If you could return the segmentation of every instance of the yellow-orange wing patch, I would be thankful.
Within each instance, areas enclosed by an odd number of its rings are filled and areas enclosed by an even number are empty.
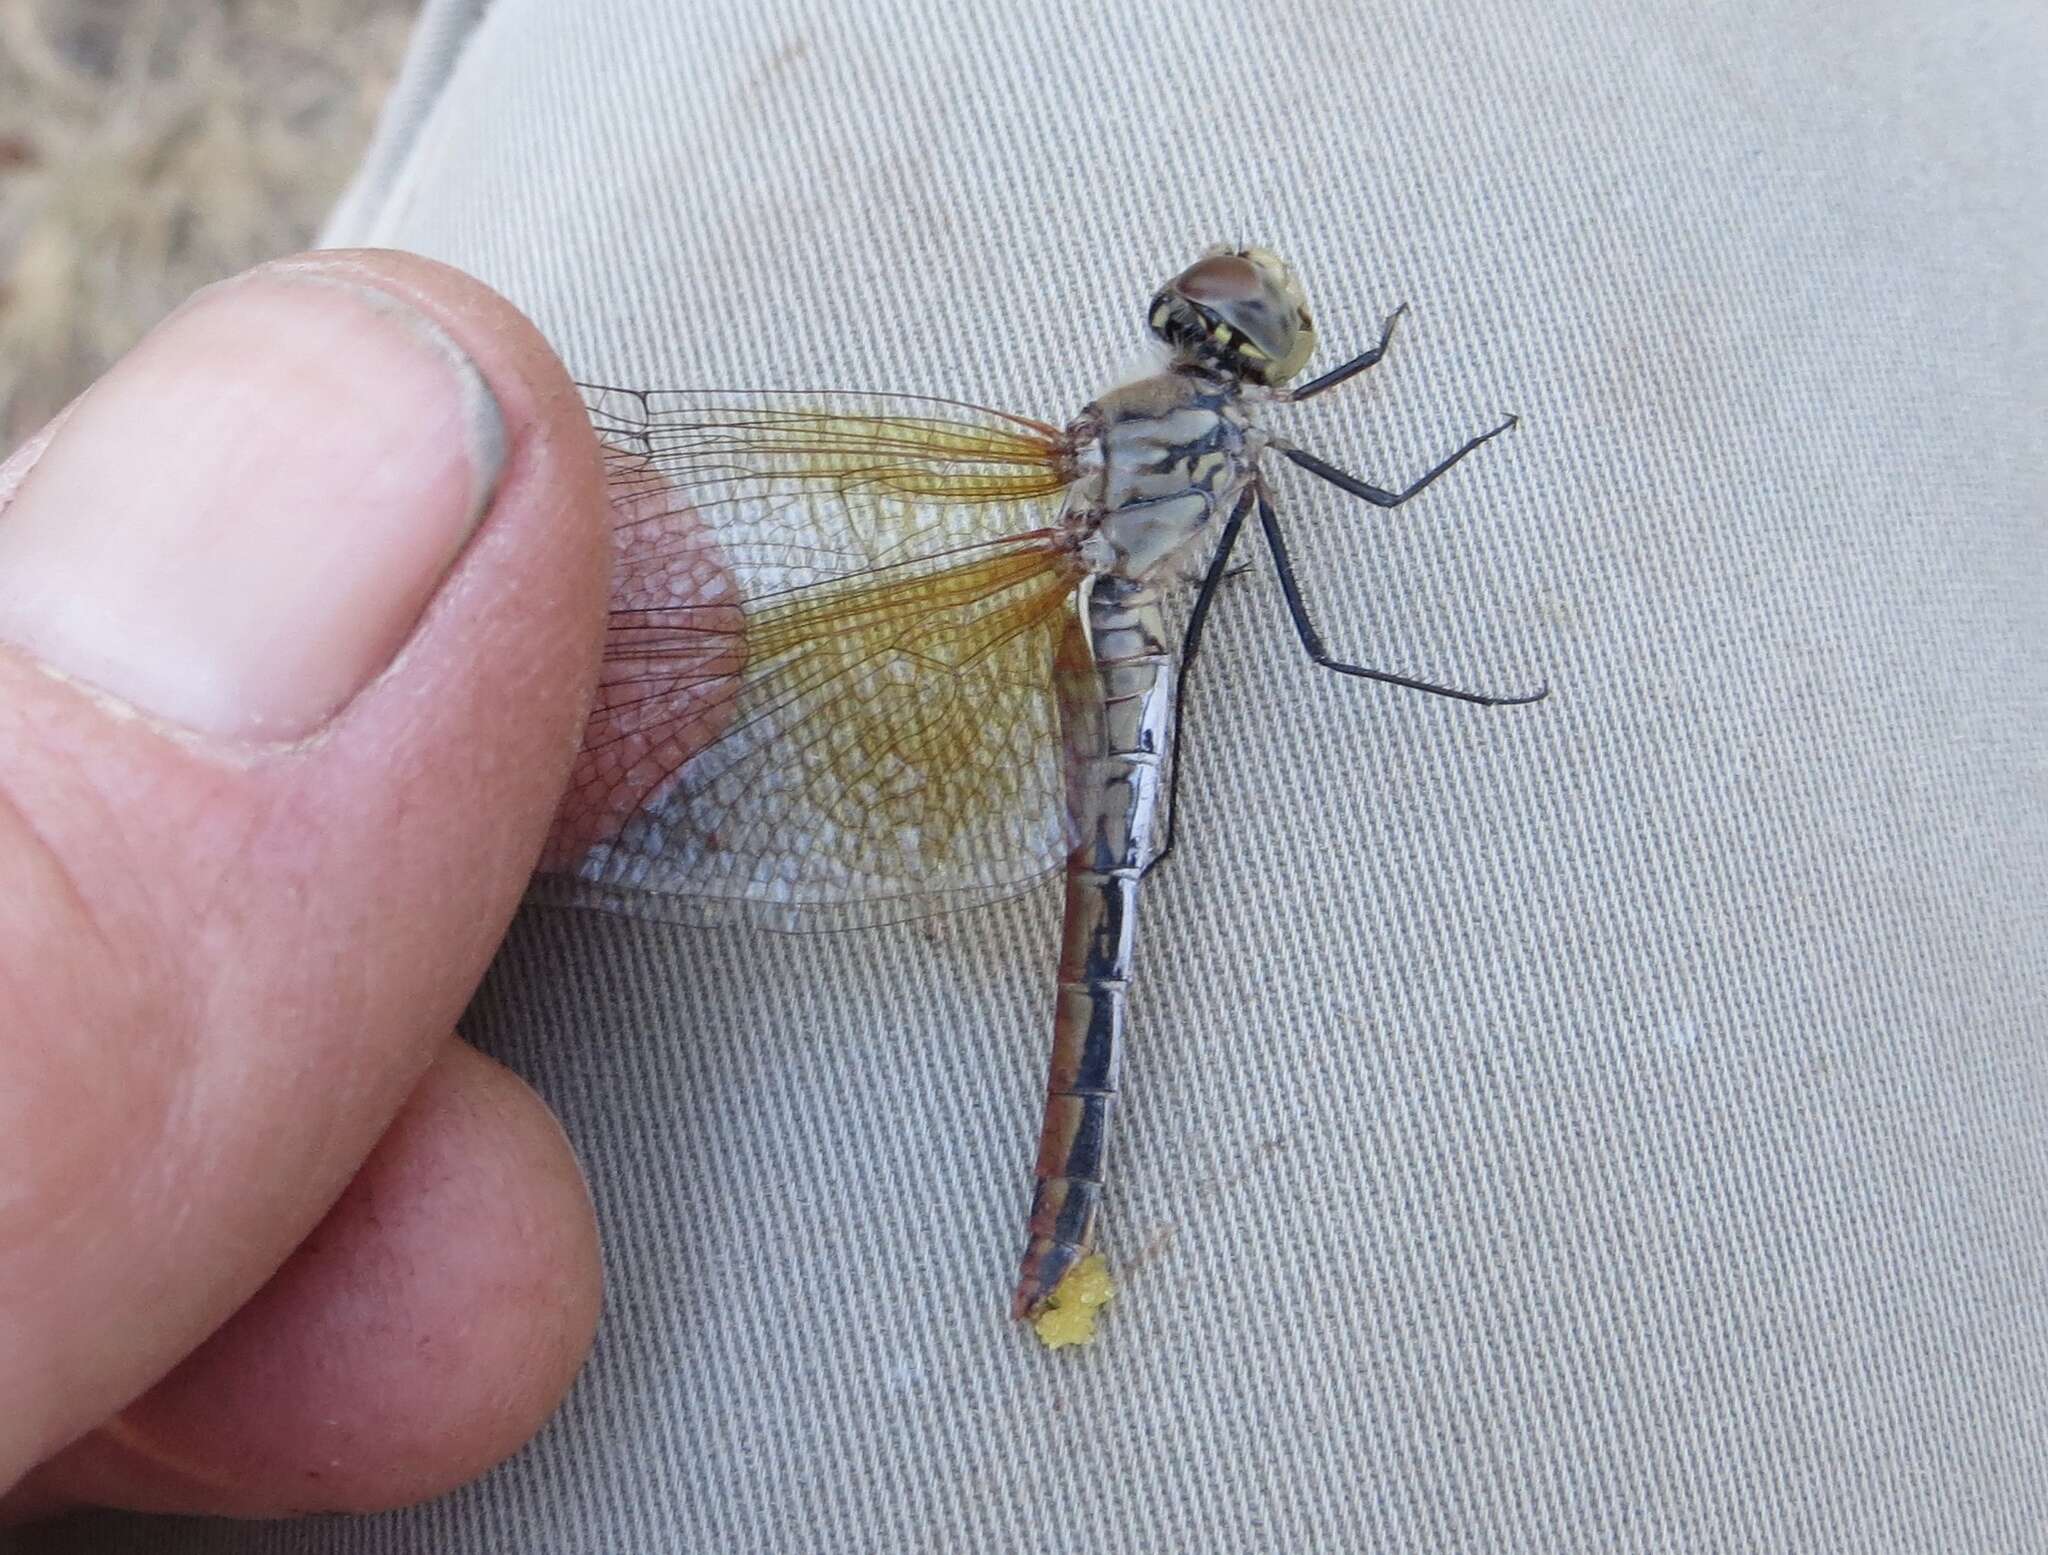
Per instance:
[[[1056,522],[1072,472],[1071,449],[1057,428],[952,402],[901,396],[589,391],[585,394],[610,456],[621,554],[600,695],[545,864],[562,876],[541,893],[686,922],[737,918],[783,929],[833,928],[920,915],[1011,894],[1058,865],[1067,839],[1054,657],[1081,571]]]

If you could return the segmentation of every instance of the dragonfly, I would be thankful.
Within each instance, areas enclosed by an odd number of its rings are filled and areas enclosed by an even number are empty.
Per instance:
[[[1471,437],[1401,489],[1380,488],[1323,460],[1268,425],[1273,410],[1330,392],[1382,360],[1405,308],[1386,316],[1375,344],[1295,388],[1318,339],[1300,282],[1269,249],[1220,245],[1157,289],[1146,312],[1159,369],[1104,393],[1063,424],[915,394],[581,388],[605,453],[617,525],[617,573],[598,697],[544,864],[567,899],[646,918],[805,932],[897,922],[1007,898],[1064,869],[1065,907],[1043,1118],[1012,1316],[1035,1318],[1096,1242],[1127,1025],[1141,885],[1172,850],[1182,703],[1212,605],[1244,528],[1257,519],[1300,647],[1331,672],[1486,706],[1534,702],[1547,692],[1475,692],[1337,659],[1312,624],[1267,479],[1268,454],[1383,510],[1408,502],[1517,418]],[[1194,595],[1175,632],[1167,604]]]

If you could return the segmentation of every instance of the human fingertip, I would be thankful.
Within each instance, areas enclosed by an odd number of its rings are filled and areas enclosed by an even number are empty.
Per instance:
[[[505,463],[506,424],[486,380],[445,329],[393,294],[338,274],[266,268],[206,290],[180,309],[80,399],[40,446],[15,464],[15,490],[0,511],[0,636],[65,677],[86,682],[166,722],[205,734],[264,740],[295,739],[317,728],[393,659],[477,525]]]
[[[158,1387],[48,1465],[36,1485],[72,1501],[162,1511],[258,1516],[311,1511],[373,1511],[412,1503],[457,1487],[517,1450],[559,1405],[592,1343],[600,1298],[596,1227],[588,1192],[565,1134],[539,1097],[511,1072],[456,1040],[450,1042],[334,1209],[264,1289]]]

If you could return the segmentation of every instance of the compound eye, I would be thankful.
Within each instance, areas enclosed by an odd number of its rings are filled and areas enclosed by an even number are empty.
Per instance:
[[[1264,277],[1250,261],[1238,254],[1223,254],[1202,259],[1179,276],[1172,287],[1191,302],[1215,308],[1261,300],[1265,290]]]

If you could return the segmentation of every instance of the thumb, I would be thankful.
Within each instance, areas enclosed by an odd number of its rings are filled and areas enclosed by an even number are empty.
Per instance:
[[[444,1044],[518,901],[578,741],[604,619],[607,532],[596,452],[571,387],[532,327],[484,288],[445,268],[400,255],[324,254],[262,268],[192,300],[0,473],[0,1400],[0,1488],[127,1404],[188,1354],[271,1276],[347,1185]],[[558,1396],[588,1339],[588,1317],[547,1386]],[[595,1267],[577,1267],[563,1285],[589,1291]],[[587,1227],[565,1241],[588,1266]]]

